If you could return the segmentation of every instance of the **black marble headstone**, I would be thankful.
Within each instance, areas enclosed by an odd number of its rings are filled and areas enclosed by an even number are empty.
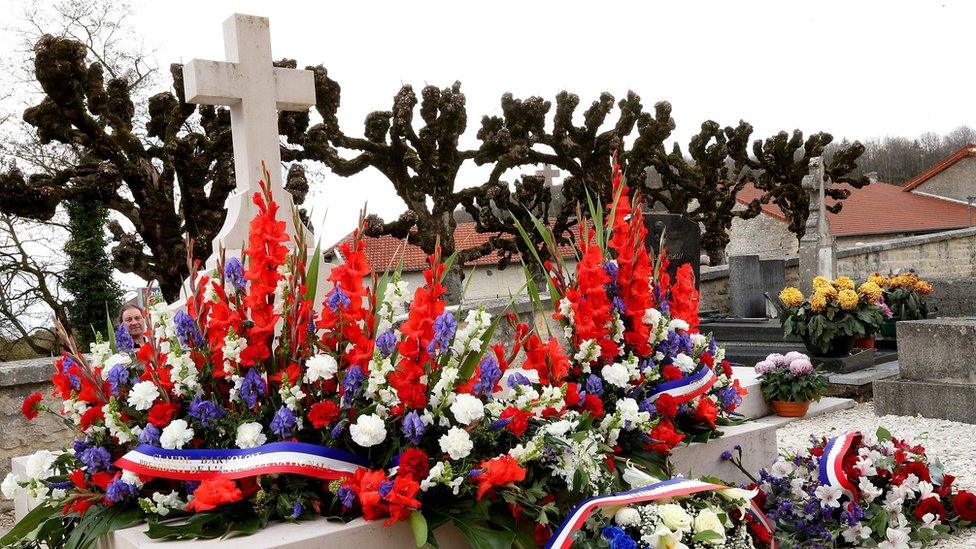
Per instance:
[[[691,265],[694,273],[696,289],[699,285],[701,248],[700,250],[700,230],[699,225],[681,214],[649,212],[645,210],[644,215],[645,224],[647,228],[647,245],[656,258],[663,237],[663,244],[669,264],[668,271],[673,280],[679,267],[687,263]]]

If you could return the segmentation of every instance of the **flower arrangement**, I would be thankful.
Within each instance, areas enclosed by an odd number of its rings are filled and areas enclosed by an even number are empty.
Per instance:
[[[852,279],[842,276],[832,281],[824,277],[818,276],[812,280],[813,292],[808,298],[796,287],[787,287],[780,292],[779,299],[785,307],[781,317],[784,334],[800,336],[811,353],[827,356],[839,356],[847,354],[853,346],[854,341],[859,338],[869,337],[878,332],[884,322],[883,290],[876,282],[868,281],[857,287]]]
[[[810,402],[819,400],[828,385],[828,379],[819,369],[814,367],[808,356],[792,350],[784,355],[776,353],[768,355],[765,360],[758,362],[755,366],[756,373],[760,374],[761,390],[765,399],[771,403],[779,415],[789,415],[789,408],[782,403],[797,403],[797,416],[805,415]]]
[[[157,302],[148,309],[147,341],[137,347],[124,329],[92,345],[90,361],[68,340],[68,350],[57,359],[52,379],[61,410],[47,409],[36,394],[24,401],[24,415],[57,414],[77,430],[72,448],[62,452],[39,452],[30,458],[27,479],[8,474],[1,487],[8,497],[25,490],[41,503],[0,540],[2,546],[31,538],[53,546],[90,547],[102,534],[141,521],[149,521],[148,536],[158,539],[209,538],[256,531],[274,520],[295,521],[321,515],[393,522],[410,520],[418,546],[432,541],[435,528],[450,521],[469,539],[499,547],[511,546],[517,537],[543,543],[551,534],[552,523],[577,501],[622,487],[619,464],[631,462],[653,467],[647,455],[668,450],[695,430],[708,434],[742,399],[716,341],[696,333],[697,292],[686,274],[670,285],[665,275],[652,295],[649,263],[638,242],[618,235],[638,229],[633,223],[610,239],[616,262],[594,240],[592,228],[577,283],[565,285],[563,317],[579,346],[571,358],[555,338],[542,336],[510,314],[495,318],[483,309],[453,312],[445,306],[442,278],[452,258],[430,257],[424,286],[416,289],[401,322],[408,291],[396,272],[374,277],[358,236],[341,248],[345,261],[328,274],[332,286],[321,304],[315,304],[318,252],[308,259],[300,234],[292,253],[272,195],[266,190],[253,196],[259,212],[252,221],[245,257],[226,259],[215,271],[194,275],[182,311]],[[509,345],[488,345],[499,322],[508,322],[514,333]]]
[[[798,547],[848,547],[875,546],[885,549],[906,549],[926,544],[976,520],[976,495],[953,488],[954,477],[946,473],[938,460],[930,459],[922,446],[892,437],[886,429],[879,429],[876,434],[851,433],[831,439],[813,439],[809,449],[796,455],[783,455],[767,470],[761,471],[759,481],[760,493],[757,498],[770,520],[775,521],[777,538],[782,549]]]
[[[869,282],[873,282],[883,289],[884,301],[891,310],[887,316],[902,320],[915,320],[927,318],[928,310],[924,296],[932,293],[934,289],[933,285],[920,277],[913,270],[886,277],[876,272],[869,276]]]
[[[681,265],[673,281],[667,271],[667,261],[663,253],[653,263],[645,246],[646,232],[639,196],[632,196],[615,161],[613,168],[614,203],[606,214],[600,205],[589,204],[591,224],[583,219],[579,228],[580,257],[573,274],[568,272],[558,253],[553,253],[554,261],[541,264],[549,275],[549,291],[556,308],[551,317],[558,321],[572,350],[565,371],[566,381],[584,395],[583,403],[613,446],[635,455],[649,452],[666,453],[683,441],[704,440],[717,435],[718,426],[731,420],[746,391],[732,376],[732,368],[715,339],[698,332],[698,295],[690,265]],[[555,251],[554,236],[538,221],[536,225],[547,245]]]
[[[613,549],[709,547],[718,548],[738,548],[769,547],[772,533],[766,518],[757,509],[752,501],[758,492],[707,482],[677,478],[662,482],[637,472],[625,471],[624,476],[634,482],[630,491],[584,501],[569,514],[568,521],[593,514],[580,531],[557,538],[553,547],[564,547],[557,542],[564,540],[574,547],[609,547]]]

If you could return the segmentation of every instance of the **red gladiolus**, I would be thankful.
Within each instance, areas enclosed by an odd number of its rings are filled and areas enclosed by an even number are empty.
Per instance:
[[[33,420],[39,415],[39,411],[38,407],[43,399],[43,396],[41,392],[36,392],[29,395],[24,399],[21,408],[22,413],[27,420]]]
[[[420,487],[419,483],[412,477],[398,475],[390,490],[384,498],[388,504],[387,508],[390,518],[383,524],[389,526],[396,522],[407,519],[412,511],[420,508],[421,504],[415,497]]]
[[[104,413],[101,407],[96,407],[90,408],[83,413],[81,417],[79,426],[82,431],[87,431],[95,421],[101,420],[104,421]]]
[[[952,501],[952,506],[954,511],[961,519],[972,522],[976,522],[976,495],[968,491],[960,491]]]
[[[672,317],[684,320],[689,324],[689,333],[697,333],[699,321],[698,311],[699,307],[700,294],[695,288],[694,274],[690,264],[683,264],[677,271],[675,284],[671,286],[671,294],[670,309]]]
[[[339,417],[341,410],[337,404],[333,401],[329,401],[319,402],[311,406],[308,413],[308,418],[314,428],[319,429],[330,425]]]
[[[202,481],[193,493],[194,497],[186,506],[186,510],[190,511],[199,512],[211,510],[219,506],[241,500],[243,496],[241,491],[233,480],[222,478],[215,478]]]
[[[369,303],[369,292],[362,281],[373,271],[365,252],[365,243],[360,237],[361,228],[354,232],[352,241],[343,243],[339,246],[344,262],[333,269],[328,277],[334,288],[342,291],[349,300],[348,305],[338,307],[334,310],[326,304],[322,308],[321,317],[317,324],[318,328],[325,330],[321,341],[329,348],[345,348],[343,357],[347,365],[359,365],[365,372],[373,352],[374,339],[370,335],[375,321]]]
[[[521,467],[516,459],[509,455],[504,455],[493,459],[481,462],[479,466],[482,473],[474,477],[474,481],[478,483],[477,499],[481,500],[487,493],[497,487],[524,480],[527,472],[525,468]]]

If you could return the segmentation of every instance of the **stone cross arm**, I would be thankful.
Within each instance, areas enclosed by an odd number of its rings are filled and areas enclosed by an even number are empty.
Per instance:
[[[245,88],[244,75],[238,63],[220,61],[193,59],[184,68],[184,88],[187,102],[197,104],[229,106],[240,102]],[[273,67],[274,93],[277,109],[288,111],[303,111],[315,105],[314,73],[306,70]]]

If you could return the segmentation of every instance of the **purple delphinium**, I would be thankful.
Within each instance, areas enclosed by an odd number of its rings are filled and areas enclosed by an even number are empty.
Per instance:
[[[721,460],[725,461],[729,461],[731,460],[733,456],[732,451],[728,450],[726,450],[721,453],[720,458]]]
[[[652,416],[656,413],[656,406],[653,401],[649,398],[648,398],[641,401],[638,408],[640,412],[646,412]]]
[[[284,406],[282,406],[275,415],[270,424],[271,431],[279,436],[279,437],[284,438],[291,436],[293,430],[296,424],[296,419],[294,414],[291,410]]]
[[[178,337],[181,344],[188,347],[191,340],[196,347],[202,347],[204,344],[204,340],[195,320],[184,311],[180,311],[174,315],[173,320],[175,324]]]
[[[505,427],[512,422],[512,418],[511,417],[498,419],[492,422],[489,426],[491,429],[496,430],[501,429]]]
[[[213,421],[224,416],[226,412],[215,403],[209,400],[205,400],[198,394],[190,403],[188,413],[190,417],[197,419],[203,428],[209,428],[213,427]]]
[[[297,501],[292,501],[292,513],[289,518],[296,519],[300,517],[303,511],[303,507],[301,503]]]
[[[613,307],[622,315],[626,313],[626,305],[622,299],[618,296],[615,296],[612,301]]]
[[[335,425],[330,432],[330,434],[333,439],[337,439],[341,436],[345,429],[346,425],[345,419]]]
[[[487,396],[492,393],[496,384],[501,377],[502,373],[496,359],[489,355],[484,358],[479,365],[479,378],[472,389],[475,394]]]
[[[721,400],[723,409],[729,409],[733,407],[737,407],[742,403],[742,399],[735,387],[729,386],[719,391],[719,396]]]
[[[71,368],[75,363],[71,357],[65,357],[60,367],[60,374],[68,376],[70,384],[73,389],[79,389],[81,386],[81,381],[79,376],[69,372]]]
[[[243,273],[243,266],[241,262],[238,258],[234,257],[225,262],[224,275],[226,281],[230,282],[233,287],[238,291],[244,291],[246,287],[247,283]]]
[[[353,402],[358,395],[365,377],[361,369],[358,365],[354,365],[346,370],[342,380],[343,393],[341,406],[345,409],[351,408]]]
[[[604,391],[603,383],[599,377],[594,374],[591,374],[587,377],[585,389],[587,393],[596,395],[597,396],[602,396]]]
[[[425,427],[417,411],[411,411],[404,416],[402,426],[405,437],[413,444],[415,445],[419,444],[424,433]]]
[[[151,424],[147,424],[138,436],[139,443],[155,446],[158,446],[161,433],[160,429]]]
[[[382,497],[386,497],[392,490],[393,486],[393,482],[387,479],[381,481],[378,488],[378,492]]]
[[[80,459],[79,455],[80,456],[82,452],[89,447],[89,443],[88,439],[81,439],[77,438],[73,440],[73,450],[75,457]]]
[[[256,368],[249,368],[245,375],[241,385],[239,393],[240,397],[248,407],[253,409],[256,406],[258,399],[264,396],[266,389],[266,383],[258,372]]]
[[[117,478],[109,483],[106,489],[105,498],[111,502],[118,502],[130,498],[134,498],[138,496],[139,490],[137,486],[124,482],[121,478]]]
[[[612,261],[606,261],[603,266],[605,271],[611,279],[616,279],[619,269],[618,265]]]
[[[354,491],[350,487],[346,486],[343,486],[338,489],[337,496],[344,508],[352,508],[356,500],[356,496]]]
[[[127,367],[122,364],[116,364],[106,373],[106,379],[109,383],[112,396],[118,396],[118,394],[121,389],[129,384],[129,372]]]
[[[394,353],[397,341],[396,336],[391,328],[379,336],[376,341],[376,346],[383,358],[387,358]]]
[[[507,378],[507,383],[508,387],[513,389],[517,386],[522,385],[530,385],[531,382],[526,376],[519,372],[514,372]]]
[[[327,296],[327,305],[333,312],[337,312],[341,308],[347,307],[352,303],[348,296],[340,287],[336,286]]]
[[[427,347],[427,353],[433,353],[442,354],[449,348],[450,342],[454,335],[457,327],[457,321],[451,312],[446,311],[435,319],[434,326],[435,335]]]
[[[120,324],[115,331],[116,350],[120,353],[130,353],[134,351],[135,344],[125,324]]]
[[[85,464],[90,473],[101,471],[108,471],[112,469],[112,457],[110,453],[106,448],[96,446],[85,449],[77,458]]]

